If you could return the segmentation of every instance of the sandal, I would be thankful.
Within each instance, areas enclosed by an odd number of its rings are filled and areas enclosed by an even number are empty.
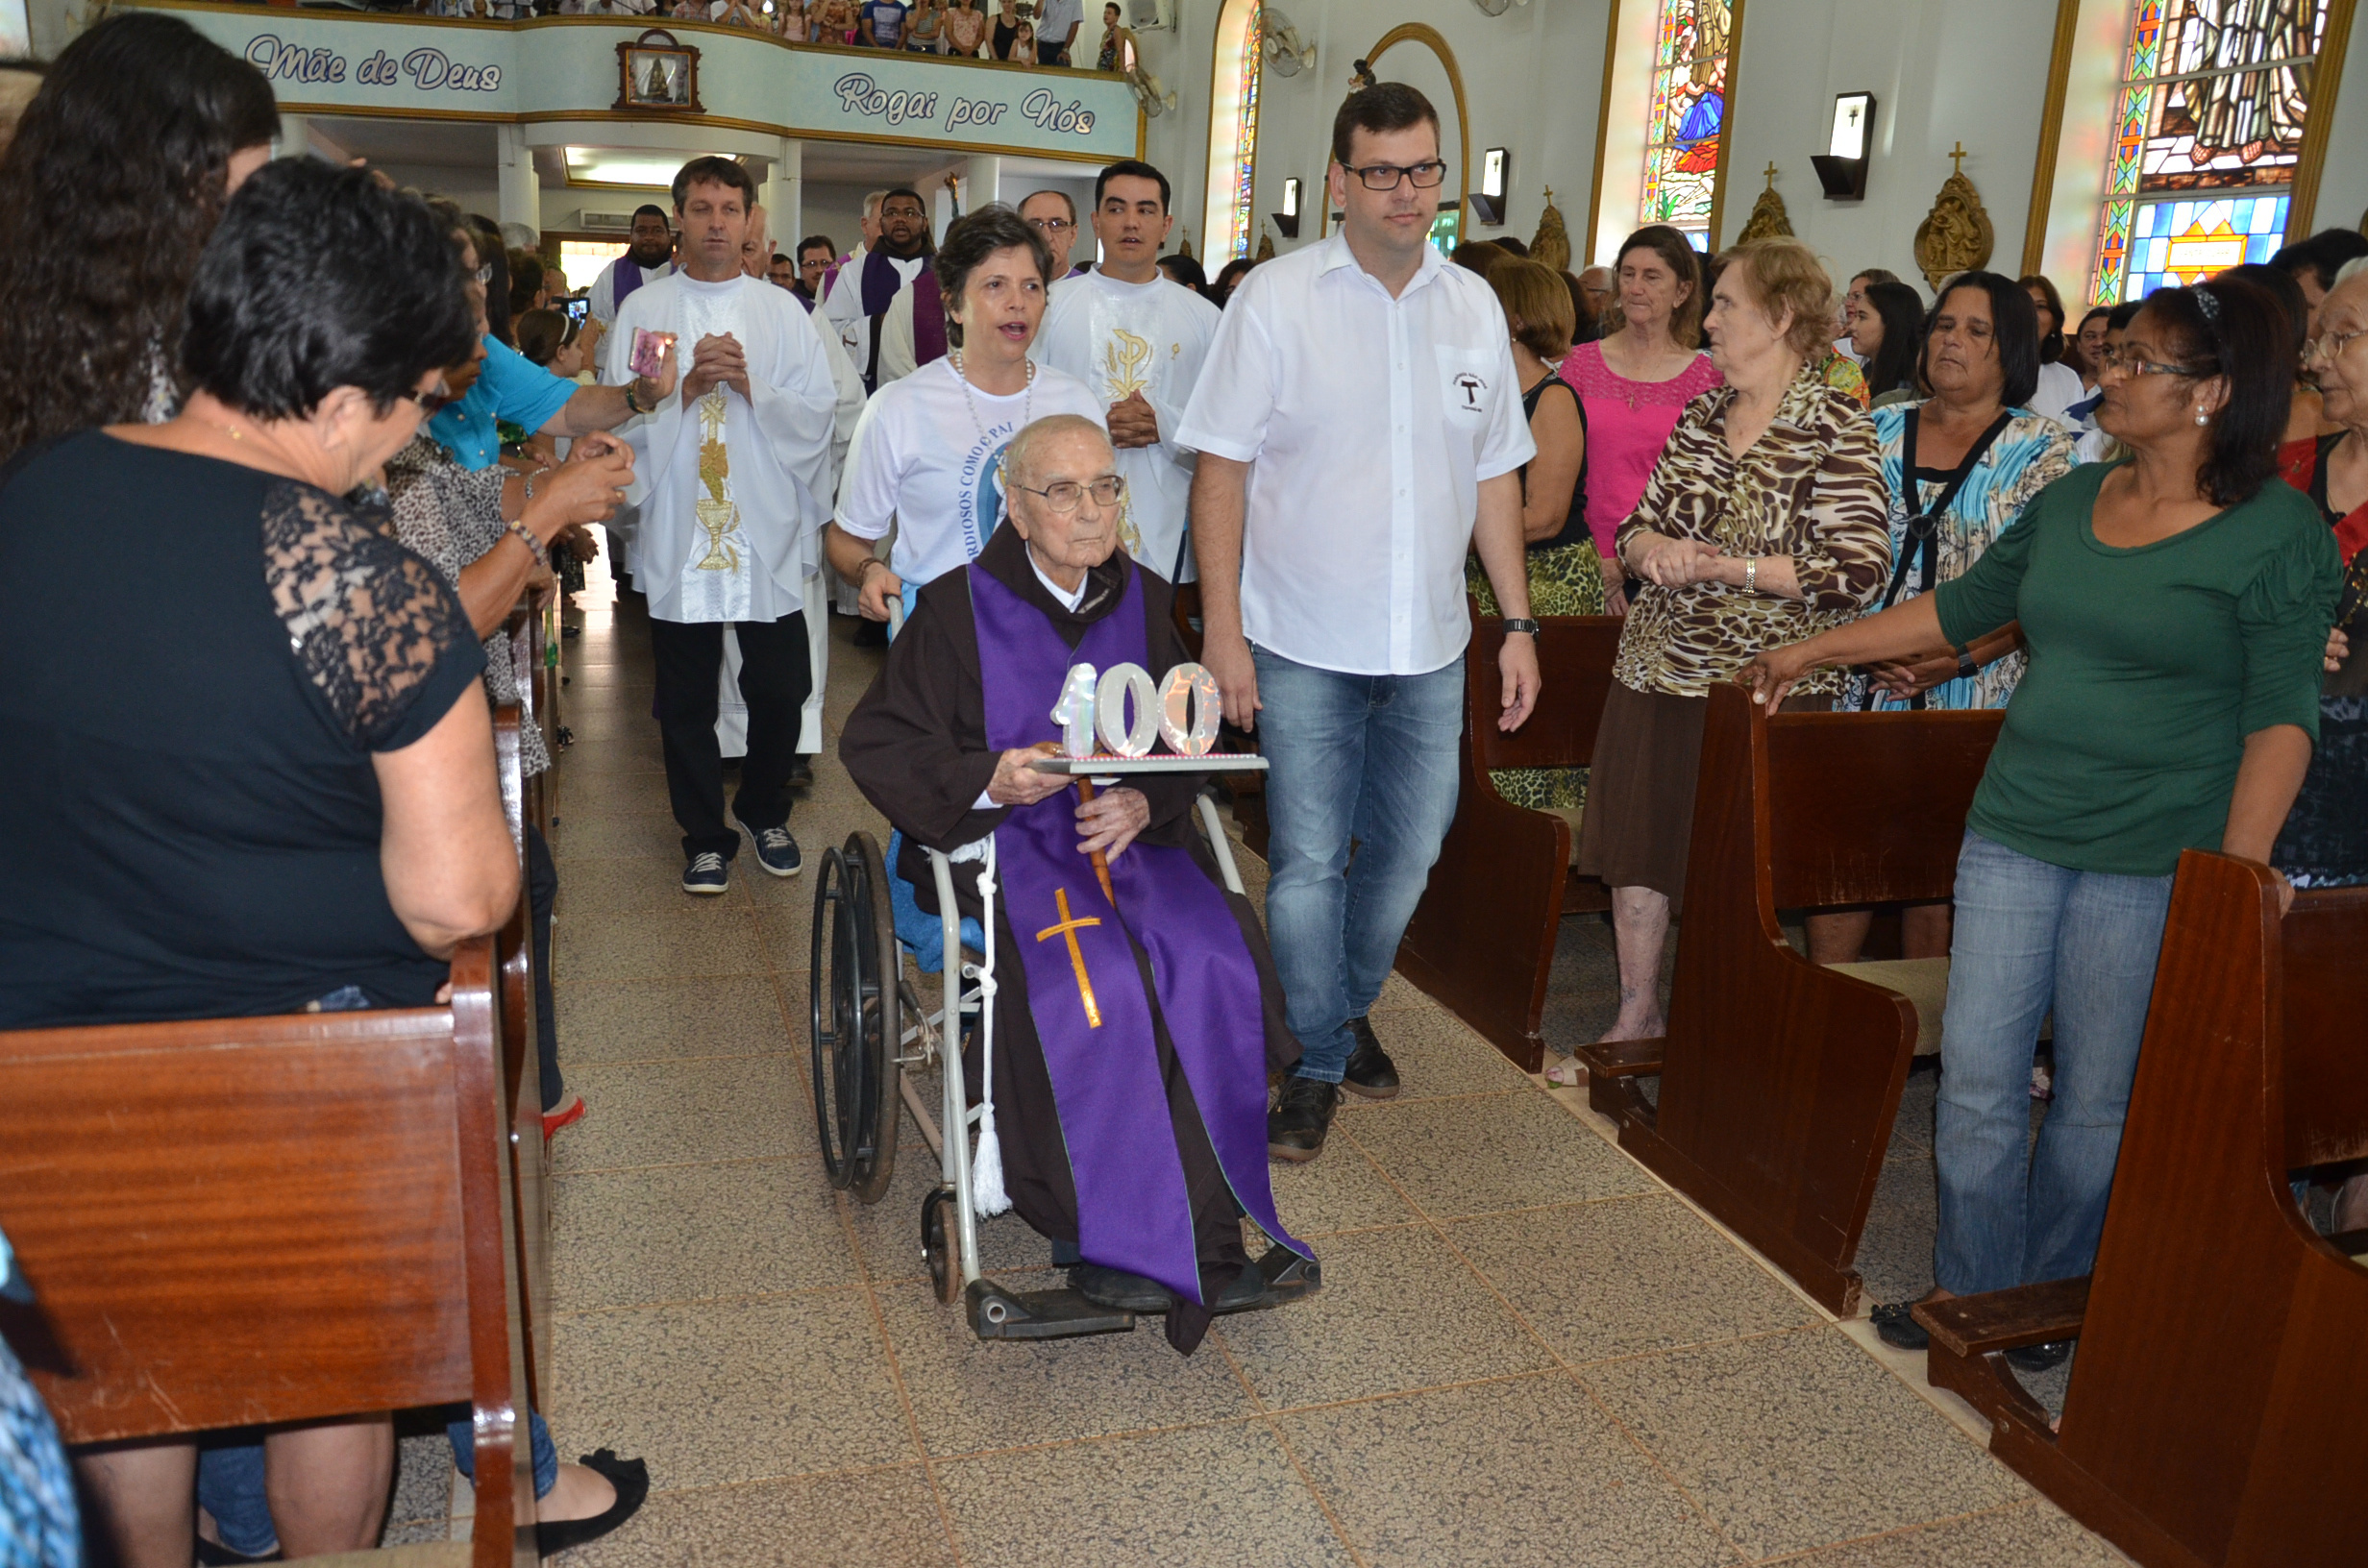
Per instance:
[[[1568,1088],[1585,1088],[1589,1082],[1588,1068],[1573,1056],[1545,1068],[1543,1076],[1551,1086]]]

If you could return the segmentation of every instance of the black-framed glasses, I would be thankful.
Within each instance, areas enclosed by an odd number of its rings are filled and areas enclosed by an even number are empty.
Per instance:
[[[2109,346],[2103,351],[2101,369],[2114,369],[2134,378],[2151,375],[2167,375],[2193,379],[2198,373],[2194,368],[2145,360],[2118,347]]]
[[[1116,506],[1125,494],[1126,482],[1122,476],[1106,475],[1083,484],[1073,480],[1057,480],[1050,486],[1041,489],[1013,483],[1013,487],[1043,497],[1050,509],[1056,514],[1067,515],[1076,511],[1084,496],[1090,494],[1098,506],[1107,508]]]
[[[1356,176],[1367,189],[1377,191],[1394,190],[1402,179],[1408,179],[1416,188],[1434,188],[1442,184],[1447,166],[1443,160],[1432,159],[1411,165],[1374,164],[1361,167],[1343,165],[1344,171]]]

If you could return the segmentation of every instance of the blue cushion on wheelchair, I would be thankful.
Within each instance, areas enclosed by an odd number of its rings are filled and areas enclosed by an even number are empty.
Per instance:
[[[900,831],[893,831],[887,850],[892,916],[898,939],[913,955],[924,973],[939,973],[944,966],[942,919],[920,909],[913,885],[897,871],[902,842]],[[965,915],[960,924],[961,943],[974,950],[984,950],[984,936],[978,921]]]

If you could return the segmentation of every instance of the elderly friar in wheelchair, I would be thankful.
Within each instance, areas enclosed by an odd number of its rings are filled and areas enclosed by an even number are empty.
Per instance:
[[[981,1213],[1000,1207],[996,1186],[1069,1268],[1069,1291],[1017,1299],[972,1276],[973,1327],[1018,1318],[1027,1337],[1130,1326],[1133,1312],[1164,1312],[1170,1342],[1191,1352],[1216,1313],[1276,1306],[1316,1286],[1314,1256],[1277,1222],[1269,1180],[1265,1124],[1268,1076],[1297,1060],[1265,936],[1240,887],[1215,811],[1203,799],[1216,718],[1214,684],[1190,662],[1172,621],[1172,587],[1121,549],[1123,487],[1107,436],[1089,420],[1057,415],[1020,430],[1002,455],[1006,516],[974,561],[922,587],[879,676],[847,721],[839,750],[858,787],[897,828],[894,874],[931,914],[949,887],[964,914],[969,964],[983,1018],[962,1052],[971,1095],[986,1102],[944,1129],[950,1145],[966,1120],[982,1133],[969,1180]],[[1272,1243],[1254,1261],[1244,1242],[1246,1215]],[[958,1149],[947,1152],[950,1180],[962,1174]],[[1073,768],[1067,759],[1099,751],[1100,762]],[[956,1034],[950,982],[945,1037]]]

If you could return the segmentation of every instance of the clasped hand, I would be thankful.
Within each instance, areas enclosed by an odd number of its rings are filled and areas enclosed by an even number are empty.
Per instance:
[[[1160,436],[1156,412],[1138,389],[1125,399],[1110,405],[1105,420],[1113,446],[1119,449],[1140,448],[1158,444]]]
[[[739,392],[745,400],[751,395],[744,349],[730,333],[703,335],[695,346],[691,367],[681,380],[682,393],[686,402],[703,397],[720,383]]]
[[[1633,566],[1639,577],[1663,587],[1676,587],[1708,580],[1724,580],[1726,558],[1715,546],[1695,540],[1649,534]]]

